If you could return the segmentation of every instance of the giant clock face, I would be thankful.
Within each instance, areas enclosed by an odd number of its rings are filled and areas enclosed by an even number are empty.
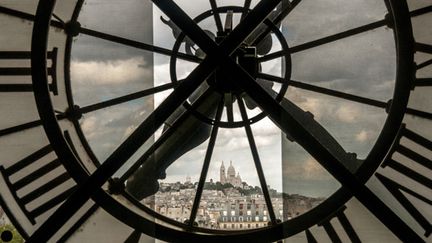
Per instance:
[[[398,241],[415,242],[430,241],[432,214],[431,71],[432,37],[430,29],[432,5],[427,1],[374,0],[368,1],[286,0],[246,1],[126,1],[119,3],[108,1],[84,0],[48,1],[0,2],[0,19],[2,31],[0,38],[0,181],[0,205],[23,237],[30,242],[64,241],[79,242],[153,242],[155,238],[170,242],[272,242],[285,239],[295,242],[349,242]],[[262,201],[265,217],[250,219],[249,214],[225,217],[223,211],[235,205],[221,193],[212,199],[220,214],[212,225],[203,224],[203,212],[210,204],[205,194],[209,179],[220,160],[229,161],[232,157],[242,161],[242,178],[229,175],[230,183],[245,187],[242,180],[260,187],[262,192],[252,202]],[[197,180],[187,200],[173,202],[188,209],[186,214],[176,220],[163,210],[155,194],[160,196],[163,181],[173,178],[179,170],[185,170]],[[291,215],[293,194],[321,195],[316,204],[298,215]],[[279,184],[281,192],[277,198],[267,185]],[[239,195],[236,202],[252,198]],[[8,233],[2,234],[2,241],[8,241]]]

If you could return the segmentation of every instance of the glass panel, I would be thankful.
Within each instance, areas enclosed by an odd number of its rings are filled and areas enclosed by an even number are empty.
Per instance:
[[[324,45],[297,53],[292,54],[292,79],[298,81],[325,88],[385,102],[392,98],[394,87],[394,82],[396,70],[396,62],[395,43],[392,29],[384,27],[370,31],[346,38]],[[355,45],[355,49],[350,47]],[[292,47],[292,43],[288,44]],[[339,50],[347,50],[342,52]]]
[[[348,4],[342,0],[334,1],[320,0],[312,2],[301,2],[283,22],[287,34],[287,38],[291,46],[297,45],[344,31],[380,20],[382,20],[387,12],[383,1],[375,0],[364,1],[358,0],[352,1]]]

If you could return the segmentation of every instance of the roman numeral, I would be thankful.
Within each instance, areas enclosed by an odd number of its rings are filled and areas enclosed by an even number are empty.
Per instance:
[[[70,176],[63,167],[60,161],[56,158],[51,160],[48,156],[52,155],[53,150],[51,146],[47,145],[34,152],[21,160],[6,168],[0,165],[0,171],[16,203],[31,223],[36,224],[35,219],[39,216],[63,202],[72,192],[76,187],[69,182]],[[33,209],[28,209],[29,207]]]
[[[337,218],[346,234],[349,238],[351,242],[358,243],[362,242],[361,241],[358,235],[355,231],[345,214],[344,211],[347,207],[345,205],[338,210],[320,223],[317,225],[323,227],[325,231],[333,243],[342,243],[342,241],[340,237],[334,228],[330,221],[335,218]],[[305,231],[308,243],[314,243],[318,242],[311,232],[308,230]]]
[[[418,53],[419,52],[432,55],[432,45],[421,43],[417,42],[416,44],[415,42],[415,49]],[[416,78],[414,85],[415,86],[432,86],[432,78]],[[432,58],[428,60],[416,65],[416,69],[419,70],[421,69],[429,66],[432,65]]]
[[[47,73],[51,78],[51,82],[49,85],[49,89],[54,95],[58,95],[57,80],[56,71],[57,59],[57,55],[58,49],[53,47],[53,50],[47,53],[47,59],[51,61],[51,66],[48,68]],[[2,81],[0,84],[0,92],[32,92],[33,90],[32,84],[28,82],[14,83],[6,83]],[[27,51],[0,51],[0,61],[5,60],[16,60],[14,61],[22,60],[26,60],[30,63],[31,56],[31,52]],[[19,66],[21,67],[0,67],[0,76],[31,76],[31,67]]]
[[[432,152],[432,142],[424,137],[410,130],[403,124],[400,129],[397,142],[393,147],[391,152],[382,165],[383,168],[391,168],[399,174],[409,178],[427,188],[432,189],[432,180],[392,157],[396,153],[400,154],[420,165],[420,168],[424,168],[432,171],[432,161],[424,155]],[[421,210],[417,209],[414,205],[402,192],[403,192],[412,196],[423,202],[432,206],[432,198],[420,194],[411,188],[398,183],[403,180],[399,180],[397,182],[379,173],[375,173],[377,178],[392,195],[422,227],[425,231],[425,236],[429,237],[432,232],[432,224],[422,215]],[[410,140],[423,153],[419,153],[399,142],[403,138]]]

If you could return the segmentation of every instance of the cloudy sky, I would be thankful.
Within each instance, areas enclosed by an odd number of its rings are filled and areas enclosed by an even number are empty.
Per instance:
[[[375,30],[297,53],[292,54],[292,70],[291,79],[314,85],[387,102],[392,95],[395,72],[394,37],[390,29],[383,27]],[[169,73],[169,57],[144,51],[80,34],[74,42],[71,67],[73,88],[76,103],[83,106],[170,82]],[[338,183],[301,147],[285,138],[269,119],[264,119],[252,126],[268,185],[281,191],[314,196],[327,196],[338,188]],[[383,110],[321,94],[290,87],[285,96],[304,110],[312,113],[315,119],[333,135],[346,151],[356,153],[360,159],[365,158],[375,142],[386,116]],[[303,1],[283,22],[281,29],[289,46],[294,46],[382,19],[387,12],[381,0],[353,0],[348,3],[343,0],[318,0],[314,1]],[[96,1],[87,1],[80,16],[80,23],[88,28],[171,49],[175,40],[169,27],[160,21],[161,12],[154,6],[152,21],[149,21],[151,9],[148,4],[137,0],[129,0],[130,5],[111,1],[104,5]],[[94,151],[102,162],[172,90],[159,94],[86,114],[81,125]],[[252,185],[259,185],[248,142],[243,128],[230,129],[220,129],[207,179],[219,180],[219,166],[224,160],[226,168],[232,162],[244,181]],[[180,157],[167,171],[167,182],[184,181],[188,174],[194,182],[198,180],[208,141]],[[192,17],[210,8],[207,1],[184,1],[177,1]],[[263,64],[263,72],[277,76],[281,74],[282,59]],[[184,77],[197,66],[193,63],[180,60],[177,64],[177,76]],[[202,22],[202,28],[214,31],[214,23],[210,19]],[[274,39],[273,50],[280,50],[280,44]],[[234,1],[217,1],[221,6]],[[260,111],[256,109],[247,111],[255,114]],[[234,116],[240,117],[237,111]]]

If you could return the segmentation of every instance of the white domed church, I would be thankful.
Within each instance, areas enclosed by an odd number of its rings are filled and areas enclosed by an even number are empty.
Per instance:
[[[223,184],[229,183],[235,187],[242,187],[242,181],[239,173],[237,171],[237,175],[234,166],[232,165],[232,161],[230,161],[230,165],[228,168],[227,172],[225,172],[225,168],[223,160],[222,163],[220,167],[220,182]]]

